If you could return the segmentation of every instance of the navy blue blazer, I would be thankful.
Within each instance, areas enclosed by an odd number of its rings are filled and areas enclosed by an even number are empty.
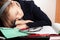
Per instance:
[[[17,1],[21,4],[22,9],[24,13],[24,17],[22,18],[25,20],[30,20],[35,21],[33,23],[29,22],[31,23],[27,23],[27,24],[30,28],[35,27],[37,27],[42,26],[40,27],[45,26],[51,26],[52,25],[51,21],[48,17],[40,8],[35,5],[33,1],[28,1],[16,0]]]

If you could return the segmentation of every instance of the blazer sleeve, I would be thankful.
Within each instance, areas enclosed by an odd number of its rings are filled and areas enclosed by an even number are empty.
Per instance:
[[[51,21],[45,13],[38,7],[34,4],[34,1],[33,4],[30,4],[33,6],[32,15],[33,13],[34,22],[32,23],[27,23],[27,24],[30,28],[35,27],[37,27],[42,26],[40,27],[45,26],[51,26],[52,25]]]

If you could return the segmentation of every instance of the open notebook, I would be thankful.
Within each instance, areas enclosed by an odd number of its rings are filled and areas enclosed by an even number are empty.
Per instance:
[[[36,31],[36,32],[34,32],[34,29],[32,29],[32,28],[30,29],[30,33],[35,33],[35,34],[59,34],[51,26],[43,26],[42,28],[41,27],[39,27],[36,29],[35,30],[38,30],[39,29],[40,31]],[[41,30],[40,29],[41,29]]]

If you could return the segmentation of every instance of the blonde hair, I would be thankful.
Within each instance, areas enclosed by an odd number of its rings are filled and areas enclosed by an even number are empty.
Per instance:
[[[13,6],[15,5],[11,2],[5,9],[2,14],[1,16],[0,14],[0,18],[5,28],[6,27],[13,27],[14,25],[14,21],[12,22],[9,18],[9,10],[11,6]],[[1,0],[3,1],[0,1],[1,6],[0,4],[1,7],[6,1],[9,1],[7,0]],[[21,7],[21,5],[17,2],[15,1],[17,5],[17,6]],[[13,0],[10,0],[11,1]]]
[[[9,17],[8,11],[9,13],[9,8],[11,7],[12,3],[10,3],[6,8],[2,14],[1,16],[0,14],[0,18],[5,28],[6,27],[12,27],[13,25],[13,23],[9,20],[8,15]],[[1,1],[0,2],[1,5],[0,6],[1,6],[7,1],[9,0],[3,0]]]

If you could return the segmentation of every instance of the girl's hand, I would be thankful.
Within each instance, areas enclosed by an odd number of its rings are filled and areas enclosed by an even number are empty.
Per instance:
[[[34,22],[30,20],[16,20],[15,26],[16,25],[20,25],[25,24],[30,22]]]
[[[14,28],[23,29],[27,28],[29,27],[25,24],[21,25],[16,25],[16,27]]]

